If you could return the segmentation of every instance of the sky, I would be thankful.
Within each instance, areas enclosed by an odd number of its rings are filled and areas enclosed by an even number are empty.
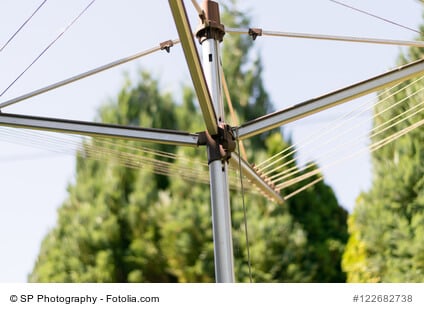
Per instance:
[[[23,141],[16,142],[16,134],[0,130],[0,282],[26,282],[37,256],[43,238],[56,223],[56,210],[67,197],[67,187],[73,180],[75,172],[75,158],[72,150],[60,153],[48,151],[44,145],[34,145],[29,132]],[[178,38],[167,1],[105,0],[95,2],[79,20],[0,98],[0,103],[28,92],[113,61],[157,46],[162,41]],[[264,68],[263,80],[276,109],[282,109],[382,73],[393,67],[402,48],[395,46],[322,41],[315,40],[259,37],[255,42],[255,53],[262,56]],[[169,54],[162,51],[48,93],[5,108],[2,112],[92,121],[99,107],[117,94],[124,81],[125,74],[134,78],[141,69],[151,71],[161,82],[162,89],[178,95],[181,85],[189,83],[190,78],[180,46],[175,46]],[[411,40],[417,35],[413,32],[354,11],[328,0],[264,1],[244,0],[241,7],[252,16],[252,26],[275,31]],[[327,148],[322,142],[341,131],[330,133],[319,139],[311,138],[331,126],[330,122],[357,107],[373,100],[371,95],[343,105],[335,109],[285,126],[283,132],[299,145],[312,140],[314,145],[306,146],[297,153],[299,164],[308,160],[317,160],[324,170],[325,181],[334,188],[340,203],[349,211],[353,210],[355,198],[371,185],[371,168],[369,156],[366,152],[367,132],[371,126],[371,113],[367,112],[343,127],[361,126],[353,132],[363,134],[363,139],[354,148],[366,151],[337,166],[329,166],[330,159],[323,155]],[[0,92],[4,90],[34,59],[81,11],[91,1],[85,0],[48,0],[35,16],[0,54]],[[412,28],[417,28],[421,21],[421,5],[415,0],[345,0],[346,3]],[[30,0],[25,1],[3,0],[0,4],[0,45],[1,47],[42,1]],[[189,15],[196,19],[196,14],[190,1],[186,1]],[[336,141],[341,142],[350,139],[341,136]],[[234,35],[227,34],[223,43]]]

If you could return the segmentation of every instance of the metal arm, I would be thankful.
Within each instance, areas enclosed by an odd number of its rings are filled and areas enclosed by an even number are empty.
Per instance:
[[[369,38],[363,37],[341,36],[333,35],[313,34],[301,33],[287,32],[275,31],[263,30],[260,28],[252,28],[248,29],[236,28],[232,28],[226,27],[225,30],[227,33],[234,34],[246,34],[251,35],[255,40],[257,36],[264,36],[281,37],[292,38],[305,39],[324,40],[348,42],[364,43],[373,44],[392,45],[401,46],[420,47],[424,47],[424,41],[413,41],[397,40],[389,39]]]
[[[265,195],[268,198],[278,203],[283,203],[284,201],[280,194],[276,191],[274,187],[267,183],[264,178],[260,176],[260,174],[256,171],[244,160],[240,157],[237,153],[233,152],[229,161],[232,167],[238,169],[239,167],[239,163],[241,160],[241,170],[243,175],[248,178],[253,185],[257,187],[259,191]]]
[[[198,147],[198,135],[185,132],[181,132],[168,130],[131,127],[125,126],[96,123],[59,119],[9,114],[0,114],[0,125],[14,127],[68,133],[83,135],[112,138],[139,140],[139,141],[175,145],[180,145]]]
[[[169,0],[169,4],[173,15],[185,56],[186,60],[193,83],[199,102],[200,106],[202,110],[206,128],[211,135],[217,134],[218,128],[216,115],[206,81],[198,53],[194,41],[191,28],[189,22],[183,1],[181,0]]]
[[[259,118],[241,125],[236,132],[241,140],[254,136],[281,126],[288,123],[335,106],[390,86],[394,85],[399,82],[409,79],[424,73],[424,58],[422,60],[403,66],[383,74],[336,91],[314,99],[309,100],[293,106]]]

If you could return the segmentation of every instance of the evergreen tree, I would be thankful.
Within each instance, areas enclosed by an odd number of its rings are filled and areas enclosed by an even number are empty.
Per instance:
[[[343,260],[343,266],[350,282],[424,282],[424,165],[424,133],[422,129],[418,128],[403,136],[395,141],[372,153],[373,175],[373,183],[371,189],[358,197],[355,209],[349,220],[349,228],[350,236]],[[399,131],[424,118],[424,114],[417,105],[424,101],[424,95],[418,91],[424,87],[422,79],[415,82],[406,81],[391,92],[391,96],[387,99],[387,93],[381,92],[380,99],[386,99],[379,103],[375,108],[374,126],[386,125],[390,122],[395,125],[383,133],[372,137],[372,142],[376,142]],[[407,55],[400,55],[399,63],[404,64],[423,57],[423,49],[413,47],[409,50]],[[415,116],[401,120],[413,112],[418,112]],[[391,110],[386,109],[396,104]]]
[[[99,149],[104,143],[93,139],[85,143],[86,149],[77,156],[76,182],[69,187],[69,197],[59,209],[58,223],[43,241],[38,259],[29,280],[35,282],[214,282],[213,245],[209,185],[154,175],[148,168],[134,169],[118,166],[111,160],[104,162],[87,158],[92,149]],[[345,211],[339,206],[331,189],[321,182],[298,198],[279,206],[258,195],[247,193],[246,200],[254,280],[258,282],[319,282],[344,281],[344,275],[339,266],[347,233]],[[136,85],[127,82],[115,100],[101,108],[97,120],[108,123],[185,130],[195,132],[203,130],[203,120],[191,89],[185,89],[182,103],[177,105],[170,95],[161,93],[157,80],[144,72]],[[224,67],[230,90],[237,90],[237,96],[232,95],[235,107],[241,120],[250,120],[271,111],[272,106],[261,79],[262,66],[259,58],[251,57],[251,40],[247,37],[224,39],[223,57]],[[249,277],[244,230],[244,217],[240,193],[232,191],[231,198],[236,281],[249,281]],[[250,161],[257,162],[289,146],[278,130],[247,142]],[[202,149],[148,145],[146,146],[175,153],[185,159],[175,159],[175,165],[192,160],[205,160],[206,152]],[[250,19],[237,11],[233,0],[227,7],[227,14],[223,14],[226,25],[247,27]],[[139,147],[147,145],[128,141],[125,145]]]

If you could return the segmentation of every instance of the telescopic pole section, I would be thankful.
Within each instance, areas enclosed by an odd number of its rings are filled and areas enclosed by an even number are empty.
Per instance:
[[[232,228],[229,195],[228,170],[226,152],[228,145],[228,132],[229,128],[225,128],[220,127],[218,135],[210,136],[206,131],[205,140],[208,151],[212,214],[214,249],[215,271],[216,283],[231,283],[235,281],[234,274],[233,248],[232,237]],[[218,125],[223,125],[224,121],[223,98],[220,71],[220,63],[219,44],[222,40],[224,35],[224,26],[220,24],[219,5],[213,1],[203,1],[203,9],[202,24],[196,35],[202,45],[203,59],[203,69],[216,114]]]

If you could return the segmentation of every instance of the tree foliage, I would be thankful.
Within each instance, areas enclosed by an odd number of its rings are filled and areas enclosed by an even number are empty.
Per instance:
[[[69,197],[58,210],[58,222],[43,241],[37,262],[29,278],[33,282],[214,282],[214,268],[209,186],[152,174],[149,168],[135,169],[118,166],[112,160],[105,162],[89,159],[83,150],[77,157],[76,182],[68,187]],[[346,213],[339,205],[330,187],[321,183],[279,207],[260,195],[247,193],[246,200],[254,282],[321,282],[344,281],[345,277],[340,265],[344,245],[347,238]],[[171,95],[162,93],[157,79],[143,72],[138,83],[127,82],[114,100],[100,108],[98,121],[128,125],[185,130],[194,132],[203,130],[202,118],[192,90],[185,87],[182,102],[178,105]],[[238,90],[231,96],[241,121],[258,117],[272,110],[272,105],[263,84],[261,58],[253,56],[252,41],[242,36],[225,40],[223,47],[224,67],[230,90]],[[245,230],[241,196],[239,192],[231,192],[231,199],[236,280],[242,282],[250,281],[246,251]],[[247,142],[250,161],[256,162],[289,146],[278,130]],[[153,148],[175,153],[184,158],[175,160],[176,164],[191,159],[205,159],[205,151],[200,149],[146,145]],[[249,18],[237,11],[234,2],[230,2],[224,15],[227,25],[245,27],[249,25]],[[95,148],[102,144],[93,139],[85,143],[86,147]],[[136,148],[146,144],[125,142]]]
[[[343,266],[350,282],[424,282],[424,172],[424,133],[422,129],[418,128],[376,151],[372,154],[373,174],[373,183],[370,190],[360,195],[357,201],[354,212],[349,219],[349,228],[350,236],[343,260]],[[387,97],[387,92],[382,92],[380,96],[381,102],[375,107],[374,118],[374,126],[386,126],[390,123],[395,125],[383,133],[373,137],[371,141],[376,142],[405,128],[424,118],[424,114],[421,109],[424,96],[419,90],[424,88],[424,84],[422,80],[404,82],[391,92],[391,96]],[[418,48],[411,48],[406,55],[402,54],[399,59],[399,63],[404,64],[423,57],[423,50]],[[413,112],[418,112],[415,116],[404,119]]]

